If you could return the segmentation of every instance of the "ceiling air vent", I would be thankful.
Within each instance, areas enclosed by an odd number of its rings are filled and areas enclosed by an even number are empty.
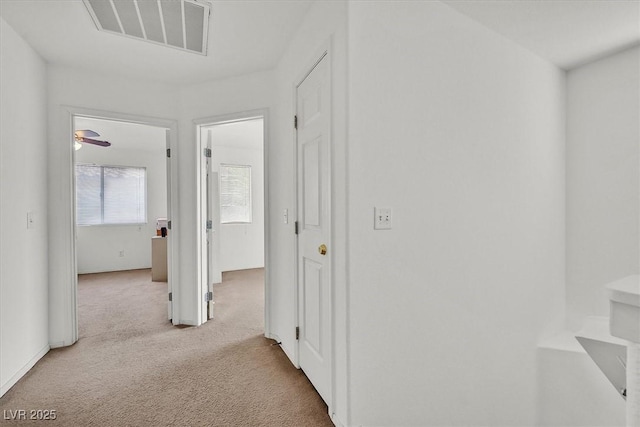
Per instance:
[[[104,31],[150,42],[206,55],[207,51],[207,37],[210,8],[208,3],[192,0],[83,0],[98,29]]]

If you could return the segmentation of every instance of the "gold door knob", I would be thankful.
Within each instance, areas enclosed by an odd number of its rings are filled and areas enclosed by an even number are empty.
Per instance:
[[[321,244],[318,248],[319,253],[324,256],[327,252],[327,246],[325,244]]]

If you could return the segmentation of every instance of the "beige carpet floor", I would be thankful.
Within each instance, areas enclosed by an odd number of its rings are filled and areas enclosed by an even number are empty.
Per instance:
[[[263,269],[225,273],[222,284],[215,287],[216,318],[200,327],[174,327],[168,322],[166,312],[166,284],[151,282],[149,269],[80,276],[78,301],[79,309],[79,341],[71,347],[52,350],[0,400],[0,413],[11,410],[56,410],[57,420],[36,422],[0,420],[0,425],[134,426],[332,426],[326,406],[302,372],[295,369],[281,349],[263,336]]]

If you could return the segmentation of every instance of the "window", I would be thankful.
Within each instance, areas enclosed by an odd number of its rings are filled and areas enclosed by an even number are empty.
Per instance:
[[[76,164],[76,209],[77,225],[130,224],[139,224],[146,223],[146,169],[142,167],[107,166]]]
[[[221,223],[252,223],[251,204],[251,166],[247,165],[234,165],[220,164],[220,197]]]

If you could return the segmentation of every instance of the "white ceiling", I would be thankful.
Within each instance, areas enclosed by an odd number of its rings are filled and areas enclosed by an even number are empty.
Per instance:
[[[229,77],[274,68],[308,10],[312,0],[260,0],[238,1],[212,1],[209,29],[209,54],[205,56],[98,31],[82,0],[0,0],[0,16],[38,52],[50,63],[120,75],[159,80],[170,84],[181,85]]]
[[[274,68],[313,2],[309,0],[269,0],[213,1],[209,31],[209,55],[204,56],[98,31],[81,0],[0,0],[0,15],[50,63],[120,75],[157,80],[176,85],[196,83]],[[563,68],[568,69],[613,52],[638,43],[640,39],[640,0],[443,0],[446,4]]]
[[[564,69],[570,69],[595,59],[637,44],[640,40],[640,0],[442,0],[448,5]]]
[[[123,150],[164,151],[166,148],[166,138],[165,134],[166,130],[163,128],[134,123],[80,117],[76,117],[74,123],[74,130],[93,130],[101,136],[92,139],[105,140],[113,144],[109,147],[102,147],[90,144],[83,144],[82,150],[86,151],[89,150],[99,152],[103,150]]]

